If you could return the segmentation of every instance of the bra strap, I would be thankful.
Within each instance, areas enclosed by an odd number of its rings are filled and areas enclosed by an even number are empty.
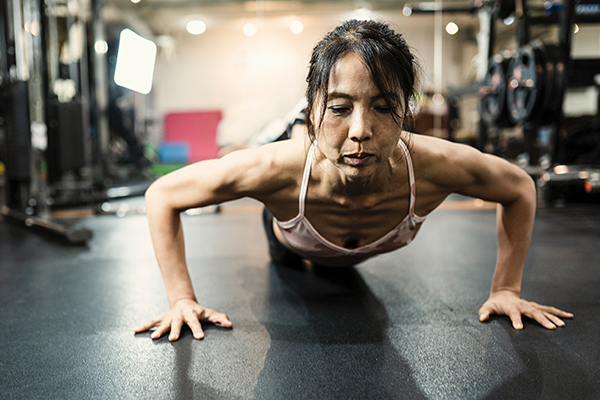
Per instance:
[[[304,215],[305,209],[305,202],[307,191],[308,183],[310,176],[311,168],[315,150],[317,143],[315,139],[309,149],[306,160],[304,170],[300,192],[299,201],[299,215]]]
[[[407,146],[401,138],[399,143],[404,153],[406,159],[408,171],[409,180],[410,188],[409,209],[409,213],[411,216],[414,215],[415,202],[416,198],[416,189],[413,165],[409,150]]]

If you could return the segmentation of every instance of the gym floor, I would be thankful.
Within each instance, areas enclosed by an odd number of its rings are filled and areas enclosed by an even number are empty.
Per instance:
[[[235,325],[233,330],[205,325],[206,339],[197,342],[187,329],[179,341],[152,340],[149,333],[134,335],[133,328],[166,310],[168,300],[152,250],[145,215],[99,216],[79,221],[95,233],[88,246],[70,246],[58,239],[0,220],[0,317],[3,326],[0,338],[0,398],[10,399],[377,399],[600,399],[600,208],[592,205],[539,210],[523,281],[523,297],[573,312],[576,317],[552,332],[526,320],[523,331],[513,331],[507,318],[497,317],[480,324],[476,312],[487,296],[495,262],[495,211],[486,207],[447,207],[430,214],[414,244],[347,270],[301,271],[269,264],[258,206],[233,206],[224,213],[183,216],[189,267],[200,304],[227,313]]]

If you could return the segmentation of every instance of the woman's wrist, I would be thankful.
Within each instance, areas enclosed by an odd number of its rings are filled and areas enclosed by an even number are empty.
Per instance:
[[[175,306],[178,303],[182,301],[187,300],[198,303],[197,302],[197,300],[194,294],[188,295],[190,294],[186,295],[180,295],[171,299],[169,299],[169,303],[171,307]]]

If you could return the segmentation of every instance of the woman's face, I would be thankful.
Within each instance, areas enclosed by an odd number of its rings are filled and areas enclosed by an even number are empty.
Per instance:
[[[388,165],[388,161],[394,153],[402,130],[395,121],[389,108],[371,78],[370,71],[358,54],[350,53],[337,61],[331,69],[326,110],[321,124],[320,119],[322,104],[315,104],[313,118],[319,150],[348,179],[368,179],[380,168]],[[399,115],[403,115],[401,110],[397,110]]]

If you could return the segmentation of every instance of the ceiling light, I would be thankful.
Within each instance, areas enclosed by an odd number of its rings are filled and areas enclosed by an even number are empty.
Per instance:
[[[257,32],[257,26],[253,23],[246,23],[243,28],[243,32],[245,36],[249,37],[253,37]]]
[[[106,41],[102,40],[100,40],[95,42],[94,47],[95,51],[99,54],[103,54],[107,53],[108,49],[108,45]]]
[[[205,22],[204,22],[200,20],[192,20],[186,24],[186,28],[187,32],[193,35],[199,35],[205,32],[207,27],[206,26]]]
[[[302,33],[304,27],[301,21],[297,20],[295,20],[290,24],[289,28],[292,33],[296,35],[298,35],[301,33]]]
[[[452,22],[449,22],[446,26],[446,32],[451,35],[455,35],[458,32],[459,28],[456,23]]]

